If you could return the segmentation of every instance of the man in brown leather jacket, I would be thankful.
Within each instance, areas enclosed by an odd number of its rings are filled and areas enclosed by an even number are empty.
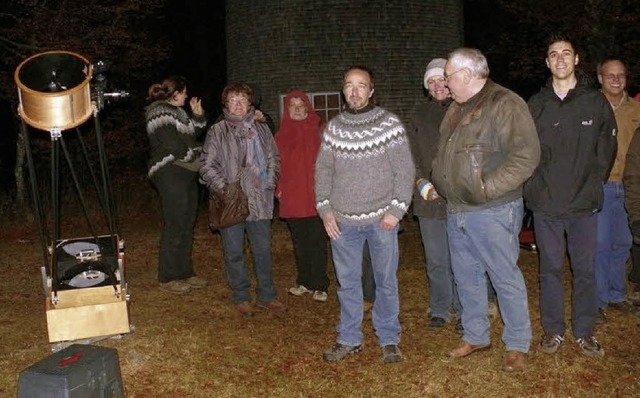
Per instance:
[[[522,185],[539,163],[540,147],[533,121],[524,100],[511,91],[490,81],[486,57],[478,50],[463,48],[451,52],[445,67],[445,77],[454,102],[448,110],[440,127],[440,139],[438,153],[433,165],[432,180],[438,193],[446,198],[448,215],[447,221],[452,267],[462,306],[463,343],[448,354],[452,358],[461,358],[490,345],[490,324],[487,314],[486,272],[494,286],[505,325],[502,338],[506,346],[503,369],[508,372],[524,370],[532,334],[528,310],[527,293],[523,277],[517,263],[519,252],[518,234],[520,230],[523,216]]]

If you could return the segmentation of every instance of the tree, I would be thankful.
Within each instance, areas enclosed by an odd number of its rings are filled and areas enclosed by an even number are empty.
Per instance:
[[[21,61],[34,54],[54,50],[65,50],[79,54],[94,62],[100,59],[114,60],[111,74],[115,85],[142,92],[148,83],[145,77],[157,64],[170,57],[172,50],[171,42],[165,39],[169,31],[163,12],[167,0],[5,0],[0,13],[0,50],[4,55],[0,60],[0,99],[8,100],[15,107],[18,103],[16,86],[13,77],[14,71]],[[24,180],[23,176],[24,138],[18,137],[16,141],[17,152],[15,169],[17,198],[18,203],[24,203]],[[13,136],[10,134],[2,134],[0,139]],[[133,101],[143,101],[139,97]]]
[[[628,63],[630,75],[637,75],[640,71],[640,54],[637,50],[640,44],[640,2],[633,0],[599,0],[573,1],[540,0],[533,2],[526,0],[466,0],[465,4],[467,45],[480,48],[488,58],[494,79],[513,89],[526,98],[538,90],[549,74],[544,62],[545,52],[545,41],[552,32],[569,32],[576,41],[581,59],[580,67],[595,79],[595,71],[597,62],[607,56],[614,55],[621,57]]]

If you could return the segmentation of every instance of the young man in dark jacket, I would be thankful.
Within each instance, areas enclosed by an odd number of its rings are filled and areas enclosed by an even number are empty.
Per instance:
[[[616,151],[616,123],[612,109],[603,94],[591,86],[589,79],[575,71],[579,58],[572,41],[555,35],[548,42],[546,64],[553,76],[541,90],[529,100],[529,107],[535,122],[541,145],[541,162],[525,186],[525,199],[534,216],[534,225],[540,258],[540,287],[541,321],[545,334],[539,347],[541,352],[554,353],[563,342],[565,329],[564,315],[563,268],[565,253],[565,233],[573,273],[572,332],[584,354],[603,357],[604,351],[593,335],[597,312],[597,300],[595,274],[597,212],[601,209],[603,201],[603,183],[607,180]]]

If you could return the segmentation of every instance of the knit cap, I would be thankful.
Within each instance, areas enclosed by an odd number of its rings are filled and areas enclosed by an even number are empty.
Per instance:
[[[444,68],[447,60],[442,58],[435,58],[428,63],[424,77],[424,87],[428,90],[428,79],[435,76],[444,76]]]

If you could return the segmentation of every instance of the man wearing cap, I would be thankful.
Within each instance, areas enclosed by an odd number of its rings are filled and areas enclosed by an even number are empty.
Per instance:
[[[442,120],[452,100],[444,78],[444,67],[447,59],[435,58],[428,63],[424,77],[424,86],[428,93],[427,99],[417,106],[410,120],[407,130],[412,154],[416,168],[416,188],[413,195],[413,214],[418,218],[424,251],[427,262],[427,272],[429,283],[429,307],[432,315],[427,326],[434,331],[441,328],[449,321],[452,305],[457,319],[461,318],[461,308],[452,274],[446,226],[446,202],[436,192],[430,182],[431,166],[437,151],[437,144],[440,136],[439,129]]]
[[[534,123],[524,100],[514,93],[490,80],[487,59],[476,49],[460,48],[450,54],[444,69],[444,76],[454,102],[448,109],[441,125],[438,152],[433,163],[432,180],[437,192],[447,200],[447,227],[453,271],[462,307],[462,323],[464,331],[462,344],[448,353],[450,359],[460,358],[490,346],[490,323],[487,313],[486,272],[495,288],[504,325],[502,336],[507,352],[503,359],[503,370],[510,372],[524,370],[532,335],[525,282],[517,263],[519,252],[519,236],[523,215],[522,185],[539,163],[540,148]]]

